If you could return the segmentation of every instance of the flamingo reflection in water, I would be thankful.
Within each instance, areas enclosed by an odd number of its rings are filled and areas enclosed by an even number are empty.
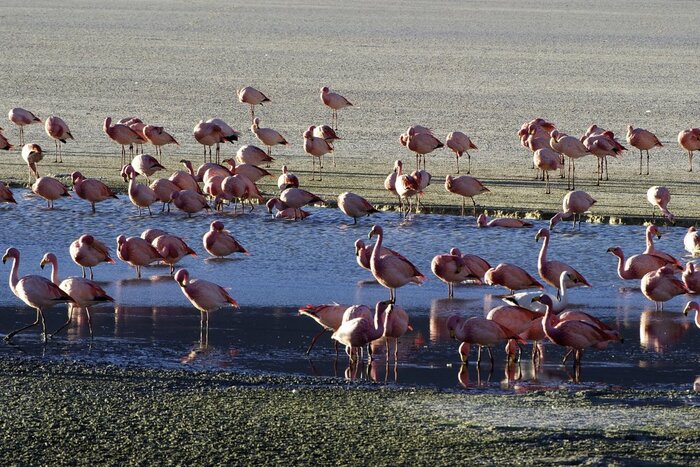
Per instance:
[[[686,320],[680,319],[678,313],[670,312],[662,312],[646,310],[641,313],[639,329],[640,337],[640,345],[644,348],[659,353],[664,353],[672,348],[681,341],[692,325]]]

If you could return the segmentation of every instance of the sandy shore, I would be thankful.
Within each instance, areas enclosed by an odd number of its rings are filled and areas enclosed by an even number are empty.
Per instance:
[[[47,155],[41,174],[64,174],[76,169],[119,186],[117,148],[101,131],[103,118],[137,115],[146,121],[165,125],[182,143],[165,151],[168,170],[178,169],[181,157],[201,161],[201,148],[190,135],[197,120],[219,115],[244,132],[241,144],[256,143],[249,131],[248,108],[235,100],[234,89],[250,84],[264,91],[274,102],[257,110],[263,125],[276,128],[289,138],[292,147],[274,150],[276,175],[284,162],[301,175],[304,186],[329,198],[350,189],[379,204],[392,201],[381,185],[394,160],[401,157],[411,169],[415,158],[397,142],[398,135],[414,122],[429,126],[441,137],[456,129],[469,133],[480,149],[473,153],[473,173],[493,190],[477,201],[492,210],[517,209],[520,213],[557,210],[566,187],[560,184],[551,195],[544,195],[542,183],[533,181],[529,152],[520,146],[515,134],[521,123],[539,115],[554,121],[562,131],[579,136],[592,123],[614,130],[623,140],[627,124],[652,129],[666,145],[652,152],[651,176],[638,177],[638,156],[632,151],[610,165],[610,181],[595,187],[595,159],[591,157],[578,164],[579,186],[599,199],[594,214],[615,216],[650,215],[645,193],[649,185],[669,185],[673,195],[671,210],[689,222],[700,217],[698,172],[687,173],[687,158],[676,142],[678,131],[699,124],[696,100],[687,93],[700,85],[698,74],[694,72],[697,41],[694,29],[699,13],[686,2],[598,2],[576,8],[565,2],[543,4],[535,2],[371,2],[310,4],[300,2],[241,4],[210,2],[205,6],[183,2],[112,2],[108,5],[73,1],[66,2],[11,2],[4,7],[0,77],[3,83],[0,108],[25,107],[44,117],[56,113],[68,122],[77,141],[68,143],[66,164],[56,166]],[[324,181],[309,181],[310,158],[304,154],[301,134],[309,124],[327,123],[331,115],[319,102],[318,89],[325,84],[349,97],[356,106],[341,112],[336,168],[327,162]],[[434,177],[423,201],[429,206],[456,206],[460,201],[443,190],[444,175],[454,172],[454,158],[446,149],[428,157],[428,169]],[[4,155],[3,180],[23,182],[27,174],[16,151]],[[53,152],[53,145],[38,124],[27,128],[27,137]],[[5,121],[6,135],[16,144],[18,131]],[[271,179],[261,186],[270,193],[274,192]],[[224,153],[231,156],[238,146],[227,146]],[[17,41],[18,30],[27,34]]]

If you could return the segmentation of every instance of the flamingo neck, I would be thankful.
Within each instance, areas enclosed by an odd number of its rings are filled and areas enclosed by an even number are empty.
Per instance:
[[[13,262],[9,278],[9,285],[12,292],[16,294],[15,289],[19,281],[19,257],[13,258]]]
[[[653,233],[651,232],[647,232],[646,237],[646,248],[645,253],[648,253],[654,251]]]
[[[383,235],[384,234],[381,233],[377,234],[377,239],[375,242],[370,259],[370,264],[374,264],[379,260],[381,248],[382,248]]]
[[[542,322],[545,335],[551,339],[556,335],[557,331],[553,323],[555,315],[552,311],[551,307],[546,307],[545,315],[544,316]]]
[[[58,275],[58,266],[57,261],[51,261],[50,264],[52,268],[51,275],[51,280],[54,284],[58,286],[60,283]]]
[[[543,243],[538,257],[539,267],[541,268],[546,262],[547,261],[546,256],[549,240],[549,236],[543,236]]]
[[[559,310],[556,311],[561,311],[565,308],[568,303],[568,289],[566,285],[566,280],[562,278],[560,279],[559,296]]]

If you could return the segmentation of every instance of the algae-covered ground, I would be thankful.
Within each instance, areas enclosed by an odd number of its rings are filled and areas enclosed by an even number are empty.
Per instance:
[[[202,465],[224,464],[349,465],[596,464],[642,465],[647,464],[696,465],[700,456],[699,396],[687,391],[643,391],[574,387],[522,394],[498,392],[456,392],[356,384],[333,380],[221,373],[201,373],[70,363],[52,363],[28,359],[1,360],[0,403],[4,413],[0,421],[0,460],[2,464],[156,465],[169,464]]]

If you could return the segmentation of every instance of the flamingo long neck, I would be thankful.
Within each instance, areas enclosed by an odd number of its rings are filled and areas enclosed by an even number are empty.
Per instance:
[[[373,328],[372,333],[373,341],[383,336],[386,328],[386,322],[389,314],[384,311],[377,310],[375,313],[374,322],[374,330]],[[384,315],[384,319],[382,319],[382,315]]]
[[[135,197],[137,189],[136,191],[136,187],[137,188],[135,177],[130,177],[128,189],[129,193],[132,197]]]
[[[558,332],[553,323],[555,315],[552,311],[551,307],[546,307],[545,315],[542,322],[545,334],[551,339],[554,340],[553,337],[557,336]]]
[[[549,237],[550,236],[547,235],[543,236],[543,242],[538,258],[539,266],[540,268],[547,262],[546,255],[549,241]]]
[[[633,277],[629,277],[629,269],[625,269],[625,254],[621,251],[620,254],[614,256],[617,256],[617,274],[624,279],[634,279]]]
[[[184,163],[184,164],[191,176],[192,175],[194,178],[195,174],[194,169],[192,163],[189,161],[188,161]]]
[[[9,285],[12,292],[16,294],[15,289],[19,281],[19,257],[13,259],[13,263],[10,274],[9,279]]]
[[[568,304],[568,290],[566,286],[566,280],[563,276],[561,279],[560,277],[559,294],[559,302],[556,307],[558,309],[555,311],[562,311]]]
[[[649,230],[646,234],[646,248],[645,253],[649,253],[654,251],[653,233]]]
[[[381,249],[382,247],[383,235],[384,234],[381,233],[377,234],[377,239],[375,242],[370,259],[370,265],[374,264],[379,261]]]
[[[58,275],[58,265],[56,260],[50,262],[52,268],[51,275],[51,280],[55,285],[59,285],[60,283]]]

